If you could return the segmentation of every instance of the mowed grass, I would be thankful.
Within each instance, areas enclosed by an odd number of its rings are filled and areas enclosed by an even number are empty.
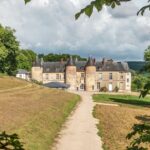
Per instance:
[[[15,77],[10,77],[3,75],[4,76],[0,75],[0,90],[5,90],[9,89],[14,88],[25,86],[29,83],[27,82],[26,82],[20,79],[16,79]]]
[[[111,103],[116,103],[120,105],[116,106],[105,106],[97,104],[94,109],[94,116],[99,120],[99,124],[97,126],[99,130],[99,134],[102,138],[102,139],[104,146],[104,150],[126,150],[126,146],[129,146],[130,140],[129,142],[126,138],[127,134],[131,131],[132,126],[137,123],[141,123],[144,121],[150,121],[150,110],[149,112],[150,104],[150,97],[148,96],[145,98],[140,100],[138,96],[130,95],[101,94],[97,94],[93,95],[94,102]]]
[[[143,106],[150,107],[150,96],[148,96],[144,98],[139,98],[139,96],[131,95],[120,95],[116,94],[118,95],[112,94],[95,94],[94,93],[93,98],[95,102],[100,102],[113,103],[126,104],[138,106]]]
[[[80,98],[78,95],[72,94],[61,90],[57,90],[45,88],[34,84],[30,84],[30,86],[10,91],[0,92],[0,131],[4,131],[4,130],[8,133],[17,133],[21,139],[24,144],[24,148],[28,150],[46,150],[51,149],[57,135],[66,119],[76,105]],[[16,83],[17,79],[12,80],[7,77],[2,79],[4,86],[9,85],[9,81],[13,82],[20,87],[21,85],[23,86],[27,83],[20,84]],[[17,81],[20,83],[20,80]],[[2,89],[2,84],[1,87]]]
[[[128,141],[126,138],[127,134],[131,131],[132,126],[136,123],[141,123],[144,121],[150,121],[150,113],[149,108],[135,108],[124,106],[108,106],[96,105],[94,111],[94,116],[99,120],[99,124],[97,126],[99,130],[99,134],[102,138],[103,143],[104,147],[104,150],[126,150],[126,146],[129,146],[129,143],[132,141]],[[148,148],[149,150],[150,148],[150,144]]]

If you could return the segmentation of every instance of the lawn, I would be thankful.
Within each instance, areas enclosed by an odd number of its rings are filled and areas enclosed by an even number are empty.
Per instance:
[[[3,75],[4,76],[0,75],[0,90],[5,90],[14,88],[26,86],[28,83],[29,82],[26,82],[20,79],[16,79],[15,77],[10,77]]]
[[[126,104],[138,106],[143,106],[150,107],[150,97],[148,96],[144,98],[140,98],[140,100],[138,96],[130,95],[122,95],[106,94],[94,94],[93,97],[94,101],[97,102],[113,103]]]
[[[128,146],[130,142],[126,138],[127,134],[131,131],[132,126],[137,123],[142,123],[143,120],[150,120],[150,110],[149,112],[150,104],[150,97],[147,97],[143,99],[139,99],[139,96],[129,95],[101,94],[94,94],[93,97],[94,101],[100,103],[116,103],[120,105],[116,106],[105,106],[97,104],[94,109],[94,116],[99,120],[99,124],[97,126],[99,130],[99,134],[102,138],[102,139],[104,146],[104,150],[125,150],[127,145]],[[150,150],[150,145],[149,148]]]
[[[142,123],[144,119],[144,121],[150,121],[150,113],[149,108],[147,108],[143,107],[142,109],[138,107],[137,108],[133,107],[121,106],[110,106],[96,105],[94,109],[94,116],[99,120],[99,124],[97,126],[99,130],[99,134],[102,138],[104,149],[105,150],[126,150],[126,146],[129,146],[130,141],[126,139],[127,134],[131,131],[132,126],[136,123]],[[150,145],[146,145],[149,146],[148,149],[150,149],[150,146]]]
[[[8,91],[0,92],[0,132],[5,130],[8,133],[17,133],[21,139],[24,144],[24,148],[28,150],[46,150],[51,149],[52,145],[54,142],[57,135],[66,119],[76,105],[80,98],[78,95],[72,94],[61,90],[57,90],[45,88],[38,85],[28,83],[14,78],[5,77],[0,79],[0,86],[2,90],[4,84],[4,89],[7,89],[7,86],[14,88]],[[14,90],[15,86],[20,87],[25,87],[18,89]],[[28,84],[31,86],[26,86]]]

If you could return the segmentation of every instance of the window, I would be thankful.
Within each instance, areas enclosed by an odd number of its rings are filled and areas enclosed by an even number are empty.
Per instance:
[[[127,83],[129,83],[129,78],[127,78]]]
[[[118,89],[123,90],[124,86],[123,82],[120,82],[120,88]]]
[[[56,74],[56,79],[59,80],[59,74]]]
[[[81,73],[81,78],[84,78],[84,73]]]
[[[102,73],[99,74],[99,79],[102,80]]]
[[[49,78],[48,74],[46,74],[45,77],[46,80],[50,79]]]
[[[112,74],[113,73],[109,73],[109,79],[112,80],[113,79]]]
[[[100,82],[98,82],[97,85],[97,89],[100,89]]]
[[[92,90],[94,90],[94,84],[92,87]]]
[[[80,89],[84,89],[84,84],[81,84],[80,87]]]
[[[122,76],[121,74],[120,79],[123,79],[123,75]]]

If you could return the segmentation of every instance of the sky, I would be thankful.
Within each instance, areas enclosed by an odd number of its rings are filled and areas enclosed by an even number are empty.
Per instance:
[[[121,60],[125,61],[130,60],[143,60],[144,51],[150,44],[150,16],[147,12],[144,16],[137,16],[136,14],[138,10],[142,5],[146,4],[146,0],[141,2],[141,0],[133,0],[129,3],[125,3],[121,6],[115,9],[107,8],[105,7],[102,12],[98,13],[95,9],[93,15],[89,18],[83,14],[77,21],[73,16],[91,1],[89,0],[32,0],[32,2],[26,5],[24,4],[23,0],[0,0],[0,23],[4,26],[9,26],[17,31],[15,34],[18,41],[20,41],[21,48],[26,49],[31,49],[38,53],[64,53],[77,54],[86,57],[90,56],[94,57],[98,59],[107,58],[111,58],[117,60]]]

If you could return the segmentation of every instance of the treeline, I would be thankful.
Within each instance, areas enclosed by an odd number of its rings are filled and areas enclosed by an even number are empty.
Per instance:
[[[39,54],[39,56],[38,54],[39,58],[43,58],[44,61],[53,61],[54,62],[64,60],[62,61],[67,61],[69,59],[70,55],[70,54],[56,54],[50,53],[46,55],[42,54]],[[82,57],[78,55],[71,55],[73,58],[74,59],[76,59],[80,61],[86,61],[87,59]]]
[[[45,60],[43,61],[59,61],[63,60],[65,61],[71,56],[68,54],[56,54],[50,53],[46,55],[42,54],[36,54],[33,50],[27,49],[21,49],[20,47],[19,40],[18,42],[14,34],[15,32],[15,30],[14,30],[9,27],[3,27],[1,24],[0,26],[0,73],[5,73],[9,75],[15,75],[17,71],[17,69],[22,69],[31,70],[32,64],[36,59],[36,57],[37,55],[40,59],[41,57]],[[79,60],[86,60],[86,58],[83,58],[78,55],[72,55],[73,58],[77,58]]]

